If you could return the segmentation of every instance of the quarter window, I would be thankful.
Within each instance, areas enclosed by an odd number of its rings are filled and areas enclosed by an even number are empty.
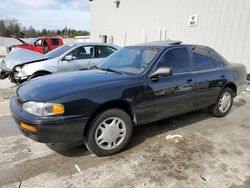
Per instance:
[[[187,48],[183,47],[185,48],[178,48],[172,49],[166,52],[162,58],[161,57],[160,64],[158,64],[162,67],[167,67],[172,69],[173,73],[179,73],[192,71],[191,70],[189,61],[189,57],[188,53]]]
[[[192,52],[194,60],[194,70],[198,71],[200,70],[204,70],[216,68],[221,67],[221,63],[217,56],[216,56],[215,52],[214,52],[208,48],[204,47],[195,47],[195,48]]]

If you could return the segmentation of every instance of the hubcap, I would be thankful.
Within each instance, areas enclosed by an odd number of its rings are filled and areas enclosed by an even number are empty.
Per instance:
[[[96,131],[95,132],[95,141],[97,145],[101,148],[105,150],[109,150],[114,149],[120,145],[123,141],[126,135],[126,128],[125,124],[123,120],[117,117],[110,117],[101,122],[97,127]]]
[[[219,110],[223,113],[227,111],[230,107],[231,103],[231,96],[229,92],[225,92],[221,97],[219,103]]]

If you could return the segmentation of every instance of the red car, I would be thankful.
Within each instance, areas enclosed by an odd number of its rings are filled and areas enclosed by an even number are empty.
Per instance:
[[[12,35],[10,36],[16,39],[22,43],[23,44],[17,45],[15,45],[8,47],[7,52],[8,50],[8,54],[13,48],[21,48],[31,50],[39,53],[44,54],[62,45],[63,45],[63,41],[61,37],[39,37],[31,39],[29,40],[31,41],[26,42],[23,40],[15,36]]]

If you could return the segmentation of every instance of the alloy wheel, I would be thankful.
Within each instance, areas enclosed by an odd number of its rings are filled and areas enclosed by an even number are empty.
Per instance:
[[[116,148],[122,143],[126,136],[126,126],[124,122],[121,118],[117,117],[109,117],[102,121],[97,127],[95,133],[95,141],[97,145],[101,148],[105,150],[111,150]]]
[[[219,101],[219,110],[223,113],[224,113],[230,108],[231,104],[232,98],[229,92],[224,92]]]

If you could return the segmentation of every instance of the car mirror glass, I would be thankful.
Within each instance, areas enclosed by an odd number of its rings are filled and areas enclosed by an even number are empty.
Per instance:
[[[76,58],[76,57],[72,55],[68,55],[64,57],[64,60],[69,61],[75,60]]]

